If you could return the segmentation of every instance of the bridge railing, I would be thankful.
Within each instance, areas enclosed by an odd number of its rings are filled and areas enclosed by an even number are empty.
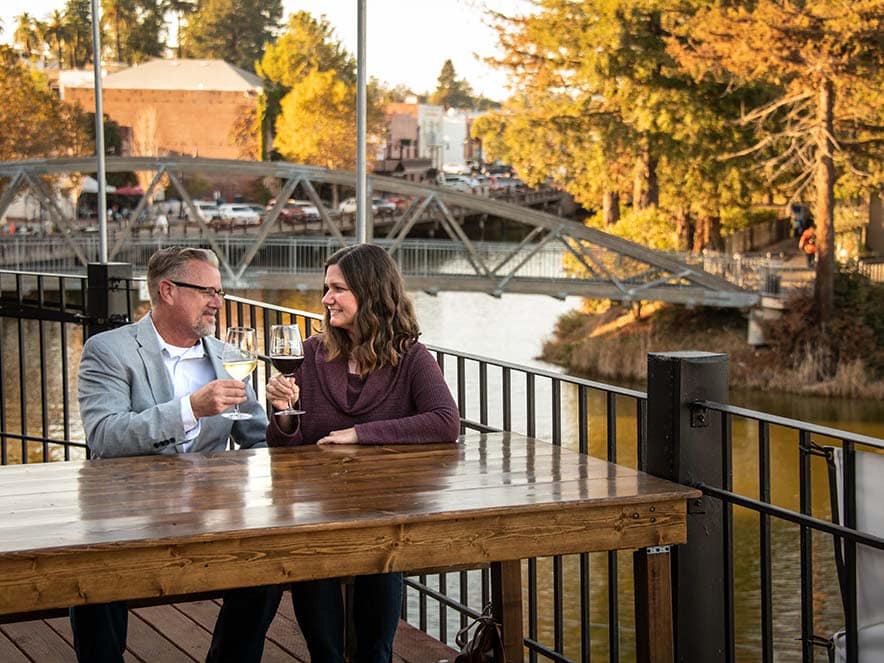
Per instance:
[[[829,500],[820,500],[819,478],[828,472],[817,451],[823,444],[874,451],[884,448],[883,440],[726,405],[726,365],[722,357],[693,353],[651,356],[647,393],[444,348],[431,347],[455,396],[465,429],[513,430],[615,462],[701,487],[706,497],[689,509],[689,543],[676,549],[677,645],[680,660],[791,660],[814,661],[814,636],[829,634],[845,622],[848,628],[849,660],[856,661],[856,579],[847,579],[842,603],[834,566],[832,539],[846,541],[846,567],[856,569],[856,545],[882,549],[884,542],[873,534],[830,524]],[[0,272],[0,448],[3,465],[86,457],[75,399],[76,369],[86,325],[92,322],[83,303],[90,296],[83,276]],[[525,645],[531,661],[635,660],[632,555],[616,551],[526,560],[523,568],[527,613]],[[456,630],[479,612],[490,596],[488,574],[481,570],[409,578],[405,617],[440,640],[451,643]],[[270,324],[294,321],[311,332],[317,315],[238,297],[227,297],[219,325],[247,324],[257,328],[265,348]],[[132,320],[142,312],[138,279],[104,286],[104,293],[117,289],[115,304]],[[256,373],[260,394],[270,368],[263,362]],[[845,464],[846,486],[856,477],[852,463]]]

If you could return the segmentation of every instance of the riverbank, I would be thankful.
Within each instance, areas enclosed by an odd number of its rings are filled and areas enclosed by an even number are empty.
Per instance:
[[[647,368],[646,355],[650,352],[694,350],[729,354],[729,382],[733,388],[778,390],[783,392],[855,398],[884,399],[884,287],[858,283],[848,275],[839,282],[835,317],[825,335],[809,313],[812,302],[810,291],[801,291],[789,301],[787,313],[780,320],[765,324],[766,346],[754,347],[747,343],[747,317],[743,311],[705,308],[688,309],[672,305],[654,304],[643,306],[638,317],[633,310],[619,305],[600,311],[598,302],[588,302],[589,309],[573,311],[560,318],[552,338],[544,344],[541,359],[567,367],[568,372],[606,381],[645,382]]]

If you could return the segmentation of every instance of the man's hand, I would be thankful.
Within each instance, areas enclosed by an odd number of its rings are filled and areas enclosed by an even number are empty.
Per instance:
[[[197,419],[218,414],[230,408],[247,400],[247,393],[245,384],[242,380],[228,379],[217,379],[208,383],[189,396],[193,414]]]
[[[328,435],[318,440],[317,444],[321,445],[328,444],[358,444],[358,439],[355,427],[352,427],[347,429],[331,431]]]

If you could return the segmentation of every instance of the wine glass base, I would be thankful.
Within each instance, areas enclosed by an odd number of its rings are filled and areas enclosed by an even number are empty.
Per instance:
[[[220,416],[233,420],[241,420],[250,419],[254,416],[248,413],[240,412],[222,412]]]
[[[274,412],[274,416],[289,415],[299,415],[306,414],[306,411],[290,408],[287,409]]]

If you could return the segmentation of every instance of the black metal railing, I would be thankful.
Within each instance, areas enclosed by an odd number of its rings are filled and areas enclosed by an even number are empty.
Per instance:
[[[733,420],[738,419],[755,422],[757,432],[758,494],[755,498],[734,492],[731,485],[720,487],[696,484],[704,493],[731,507],[736,506],[759,514],[759,561],[760,567],[759,600],[761,616],[761,662],[770,663],[776,659],[773,644],[774,605],[772,585],[773,561],[771,542],[771,519],[797,524],[799,528],[800,649],[802,661],[814,661],[814,647],[823,646],[831,649],[831,633],[817,633],[815,614],[818,597],[815,593],[813,532],[823,533],[833,537],[836,549],[843,544],[843,553],[835,552],[835,562],[843,556],[843,568],[838,570],[838,585],[844,618],[846,660],[852,663],[858,661],[857,568],[857,544],[884,551],[884,533],[865,533],[856,530],[857,509],[855,492],[857,447],[875,452],[884,451],[884,440],[720,403],[696,400],[694,407],[717,412],[723,421],[721,444],[724,458],[733,459]],[[770,437],[771,427],[790,431],[797,440],[799,483],[799,511],[783,508],[772,503],[771,451]],[[815,458],[824,460],[829,481],[829,511],[814,516],[812,467]],[[844,523],[837,524],[838,507],[831,447],[820,444],[818,439],[840,447],[844,453],[842,484],[844,488]],[[733,528],[732,511],[726,508],[724,532]],[[732,594],[728,599],[727,613],[732,616],[734,610]],[[736,660],[732,648],[728,661]]]
[[[856,544],[882,549],[882,538],[855,530],[855,513],[848,508],[843,525],[831,523],[831,509],[814,502],[813,482],[820,472],[822,442],[845,448],[844,486],[854,486],[853,449],[884,449],[884,441],[695,397],[690,404],[699,422],[716,416],[721,423],[709,445],[722,449],[723,482],[696,484],[708,498],[721,501],[723,553],[719,560],[723,578],[724,660],[814,660],[813,641],[833,622],[847,624],[849,660],[856,660]],[[0,447],[3,464],[60,460],[86,455],[73,392],[80,349],[89,322],[86,312],[87,286],[84,277],[0,272]],[[649,400],[642,392],[438,347],[431,347],[458,403],[463,428],[482,431],[513,430],[636,469],[647,469]],[[632,555],[624,551],[525,560],[523,572],[527,613],[525,643],[530,661],[635,660],[632,570]],[[490,580],[487,568],[409,577],[404,615],[415,625],[450,644],[457,630],[478,614],[490,598]],[[218,326],[245,325],[256,327],[266,349],[271,324],[297,322],[306,335],[315,330],[318,315],[239,297],[227,296]],[[746,430],[755,425],[751,471],[741,456],[738,485],[750,474],[756,483],[749,489],[734,484],[735,446],[746,456]],[[125,318],[134,319],[141,314],[142,280],[125,280]],[[843,610],[831,542],[844,540],[846,578]],[[797,488],[781,481],[782,450],[796,453]],[[778,597],[794,585],[799,600],[795,608],[799,623],[792,633],[789,610],[780,609]],[[783,564],[779,549],[797,540],[795,564]],[[271,370],[266,358],[256,371],[259,393]],[[820,619],[820,595],[829,595],[836,604]],[[680,577],[674,591],[691,597],[688,577]],[[745,513],[756,513],[757,522],[746,528]],[[751,603],[753,615],[747,620],[740,607]],[[825,544],[829,557],[819,554]]]

